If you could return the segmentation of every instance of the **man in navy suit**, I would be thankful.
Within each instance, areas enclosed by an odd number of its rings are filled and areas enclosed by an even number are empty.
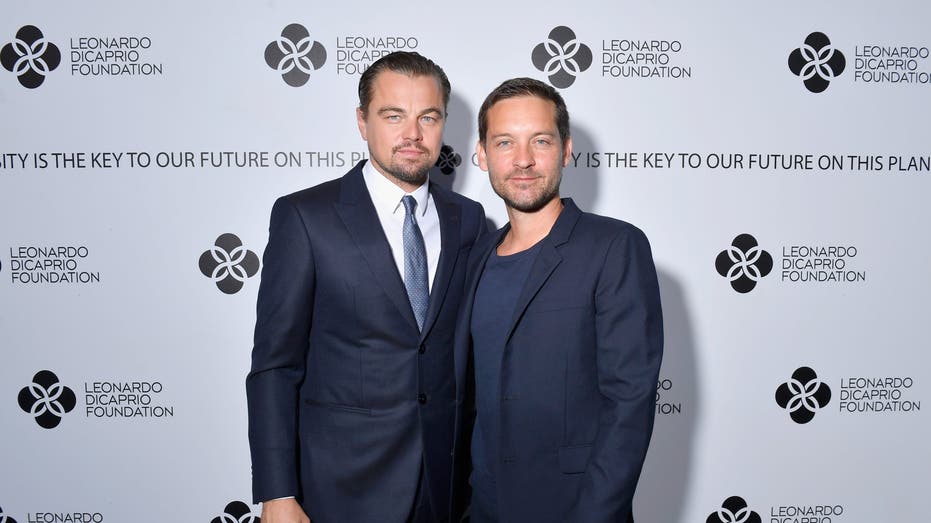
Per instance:
[[[506,81],[487,97],[479,113],[478,164],[487,171],[494,190],[505,202],[510,224],[478,241],[470,256],[465,299],[457,328],[456,365],[459,376],[472,376],[474,387],[460,387],[459,398],[474,405],[474,425],[456,445],[471,452],[472,522],[595,523],[632,521],[632,500],[652,432],[656,385],[661,361],[663,341],[662,315],[656,274],[647,237],[631,224],[581,211],[570,199],[558,196],[562,171],[571,159],[572,146],[567,108],[558,92],[539,81],[523,78]],[[467,427],[473,410],[467,407],[458,423]]]
[[[362,138],[367,141],[371,162],[361,162],[340,178],[278,199],[273,207],[259,293],[251,373],[246,379],[255,502],[263,502],[262,523],[438,522],[450,520],[453,434],[456,404],[453,359],[453,329],[464,286],[465,266],[472,244],[486,228],[482,206],[427,181],[441,149],[450,85],[440,66],[416,53],[398,52],[386,56],[371,65],[360,78],[357,120]]]

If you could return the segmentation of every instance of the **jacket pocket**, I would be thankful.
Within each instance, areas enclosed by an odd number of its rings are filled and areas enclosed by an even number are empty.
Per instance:
[[[368,415],[372,415],[372,410],[369,408],[346,405],[331,403],[324,403],[309,399],[305,399],[304,401],[306,405],[317,407],[320,407],[331,410],[355,413]]]
[[[585,445],[566,446],[558,448],[558,459],[561,472],[568,474],[575,474],[585,472],[591,454],[592,444]]]

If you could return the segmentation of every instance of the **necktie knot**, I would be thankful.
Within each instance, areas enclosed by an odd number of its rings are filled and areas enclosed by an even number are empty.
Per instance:
[[[413,216],[415,214],[417,206],[417,201],[413,196],[409,195],[405,195],[402,199],[402,203],[405,209],[405,214],[409,216]]]

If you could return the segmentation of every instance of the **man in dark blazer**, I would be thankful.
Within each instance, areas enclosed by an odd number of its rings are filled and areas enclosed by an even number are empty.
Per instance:
[[[471,522],[599,523],[632,521],[632,500],[652,432],[656,385],[661,361],[663,340],[662,315],[656,273],[646,235],[629,223],[580,211],[572,200],[558,197],[562,170],[570,162],[572,146],[566,105],[556,90],[536,80],[524,78],[506,81],[487,97],[479,113],[478,164],[488,172],[494,190],[505,202],[510,224],[478,241],[470,256],[465,299],[457,328],[456,369],[464,384],[457,392],[461,401],[474,405],[474,427],[457,442],[458,449],[471,451]],[[457,423],[469,428],[472,410],[467,407]]]
[[[440,67],[416,53],[399,52],[376,61],[360,78],[357,118],[361,136],[368,143],[370,163],[361,162],[341,178],[280,198],[273,207],[258,299],[252,366],[246,381],[255,502],[263,502],[262,523],[282,523],[425,522],[449,521],[455,403],[453,363],[453,328],[464,285],[465,266],[471,246],[486,227],[482,206],[427,181],[439,154],[451,86]],[[410,279],[423,283],[419,291],[411,289]]]

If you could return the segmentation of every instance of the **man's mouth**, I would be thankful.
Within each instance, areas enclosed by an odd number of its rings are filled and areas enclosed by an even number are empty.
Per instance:
[[[427,153],[426,149],[412,145],[402,145],[394,148],[394,152],[401,155],[406,156],[415,156],[422,155]]]

